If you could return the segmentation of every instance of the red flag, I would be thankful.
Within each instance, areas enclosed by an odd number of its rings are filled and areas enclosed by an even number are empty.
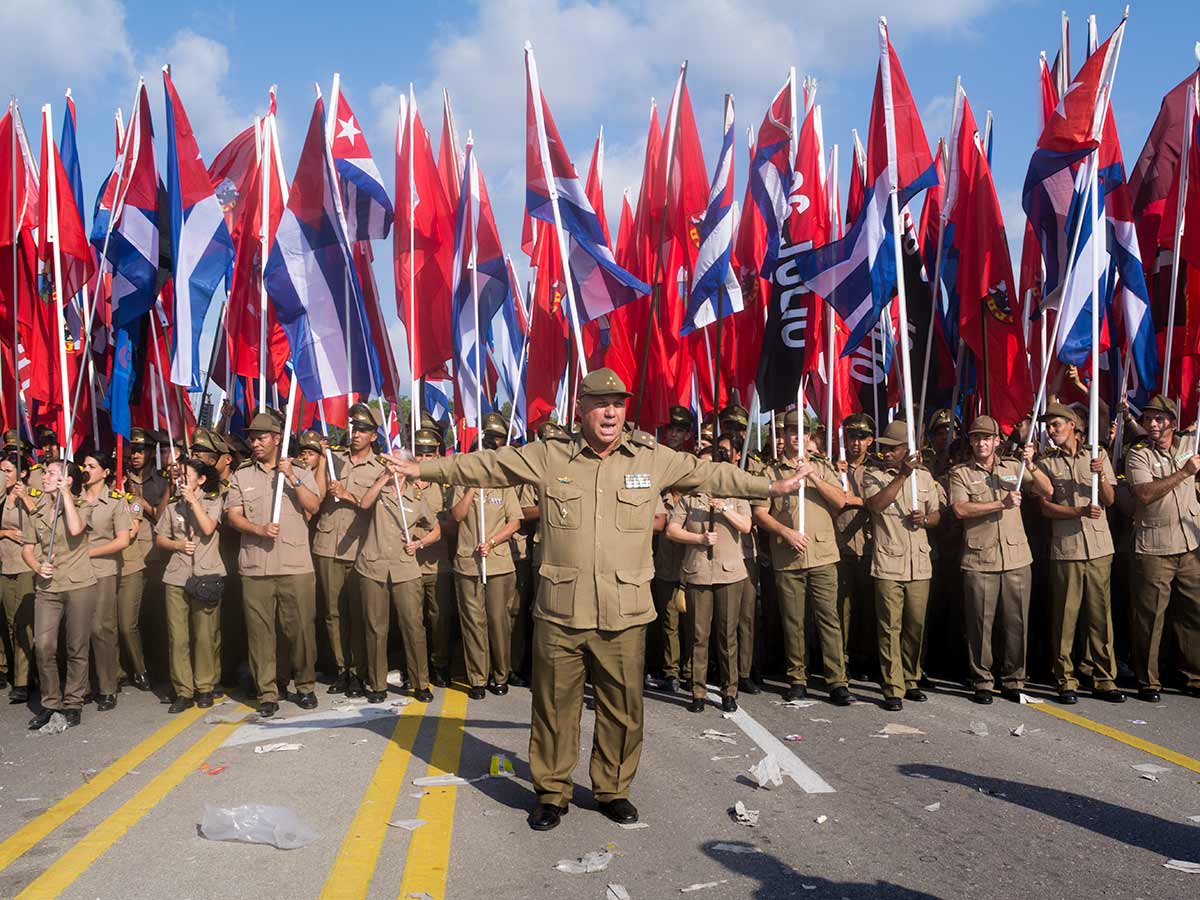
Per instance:
[[[1084,147],[1096,148],[1100,143],[1102,122],[1097,120],[1097,111],[1107,109],[1107,103],[1102,104],[1102,93],[1111,90],[1112,78],[1126,22],[1124,17],[1111,36],[1090,55],[1076,76],[1059,99],[1037,142],[1040,148],[1058,152],[1068,152]]]
[[[379,293],[373,270],[374,255],[369,241],[354,242],[352,250],[354,265],[361,282],[364,306],[367,315],[371,337],[380,365],[382,382],[379,386],[380,395],[394,403],[399,401],[399,380],[398,371],[382,310]]]
[[[77,206],[73,198],[72,187],[51,134],[50,109],[48,105],[43,108],[43,129],[39,170],[46,174],[41,180],[38,198],[38,255],[45,267],[45,273],[52,279],[56,277],[53,264],[54,244],[58,244],[63,283],[54,293],[62,304],[69,303],[90,279],[95,271],[95,259]]]
[[[244,204],[251,199],[250,190],[257,166],[260,143],[256,133],[256,127],[252,125],[241,132],[215,156],[207,171],[214,192],[221,204],[230,233],[236,245],[237,241],[236,229],[243,219]]]
[[[0,271],[8,275],[0,275],[0,340],[12,353],[14,304],[18,311],[19,342],[28,349],[30,345],[32,317],[37,292],[37,204],[39,193],[37,173],[14,100],[7,113],[0,119]],[[17,297],[13,296],[13,255],[17,256]],[[5,381],[3,387],[7,405],[11,406],[11,381]],[[15,234],[12,211],[16,207]],[[15,419],[5,419],[15,426]]]
[[[611,247],[611,238],[604,204],[603,183],[604,153],[604,141],[603,128],[601,128],[595,143],[589,167],[585,188],[587,198],[597,216],[606,241]]]
[[[451,214],[457,208],[462,174],[462,163],[455,134],[452,114],[448,92],[443,90],[444,111],[443,116],[443,127],[436,166],[437,176],[441,183]]]
[[[853,149],[845,217],[846,222],[854,222],[861,211],[865,199],[866,181],[866,155],[858,136],[857,130],[853,130]]]
[[[533,303],[528,341],[525,390],[527,407],[526,414],[528,426],[533,428],[545,421],[556,407],[559,388],[567,362],[567,343],[570,337],[562,310],[565,287],[562,277],[561,257],[554,228],[545,223],[534,223],[537,235],[532,263],[535,270]]]

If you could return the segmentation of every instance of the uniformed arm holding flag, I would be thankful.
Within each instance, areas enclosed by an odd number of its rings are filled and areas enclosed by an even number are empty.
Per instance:
[[[640,758],[643,730],[644,626],[655,617],[649,586],[654,573],[650,542],[658,496],[673,487],[685,492],[703,489],[716,496],[758,498],[797,490],[799,476],[773,483],[747,474],[729,464],[705,462],[659,445],[649,433],[623,431],[629,392],[612,369],[598,369],[581,382],[578,411],[582,431],[575,435],[421,463],[395,461],[407,476],[477,487],[504,487],[530,483],[540,488],[543,558],[535,607],[533,702],[530,744],[531,773],[539,804],[528,820],[536,831],[556,827],[573,791],[571,775],[577,760],[585,672],[590,671],[596,698],[596,722],[590,774],[599,809],[619,824],[637,821],[637,811],[626,798]]]

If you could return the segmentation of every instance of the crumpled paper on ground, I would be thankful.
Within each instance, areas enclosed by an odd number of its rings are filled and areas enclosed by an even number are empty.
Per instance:
[[[255,754],[262,754],[274,752],[294,751],[302,749],[303,744],[297,743],[278,742],[274,743],[256,746],[254,749]]]
[[[1189,861],[1172,859],[1164,863],[1162,867],[1191,874],[1200,874],[1200,863]]]
[[[812,707],[817,705],[819,701],[806,699],[798,699],[786,701],[771,701],[773,705],[780,706],[791,709],[803,709]]]
[[[446,786],[453,786],[470,784],[473,779],[467,779],[457,775],[451,774],[442,774],[444,775],[420,777],[416,779],[412,782],[414,786],[423,787]]]
[[[63,715],[58,712],[54,712],[48,721],[38,729],[38,733],[48,735],[55,735],[63,733],[68,729],[67,721]]]
[[[609,884],[607,887],[605,900],[632,900],[631,896],[628,891],[623,885],[617,884]]]
[[[700,734],[700,738],[728,744],[736,745],[736,740],[733,739],[736,733],[721,732],[713,729],[707,729]]]
[[[981,737],[989,736],[990,732],[986,722],[972,722],[968,730],[969,733]]]
[[[689,893],[716,887],[720,885],[728,883],[728,879],[720,879],[722,880],[700,883],[696,883],[679,889],[681,893]]]
[[[926,733],[914,727],[896,723],[888,723],[878,732],[879,734],[890,735],[923,735]]]
[[[553,868],[559,871],[570,874],[588,874],[601,872],[607,869],[613,858],[613,854],[608,851],[590,851],[577,860],[559,860]]]
[[[735,822],[750,827],[757,827],[759,823],[760,810],[748,810],[742,801],[737,801],[734,806],[728,811]]]
[[[749,773],[761,789],[769,786],[781,786],[783,782],[782,772],[777,758],[772,755],[766,755],[761,761],[750,768]]]
[[[393,827],[403,829],[411,832],[420,827],[427,824],[426,820],[420,819],[401,819],[399,820],[392,820],[387,823],[389,827]]]

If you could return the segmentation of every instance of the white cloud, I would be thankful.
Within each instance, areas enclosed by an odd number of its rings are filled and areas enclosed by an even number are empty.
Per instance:
[[[209,160],[235,135],[252,123],[250,112],[237,112],[227,94],[230,66],[230,53],[223,44],[186,29],[177,32],[166,46],[147,57],[139,59],[139,69],[149,84],[153,77],[156,81],[162,65],[170,64],[171,78],[181,98],[205,159]],[[156,121],[166,121],[159,117],[163,100],[161,90],[152,90],[151,95],[156,105]]]
[[[948,135],[953,107],[953,97],[949,95],[941,95],[934,98],[927,103],[921,113],[921,117],[926,133],[932,144],[936,145],[939,138],[943,138]]]

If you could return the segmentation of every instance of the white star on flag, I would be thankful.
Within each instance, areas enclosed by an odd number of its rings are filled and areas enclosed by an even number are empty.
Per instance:
[[[1082,86],[1082,82],[1076,81],[1070,84],[1062,96],[1054,111],[1055,114],[1063,118],[1066,118],[1065,106],[1068,95],[1076,89]]]
[[[340,138],[346,138],[353,147],[356,136],[362,132],[356,127],[353,115],[344,120],[338,119],[340,130],[338,136]]]

